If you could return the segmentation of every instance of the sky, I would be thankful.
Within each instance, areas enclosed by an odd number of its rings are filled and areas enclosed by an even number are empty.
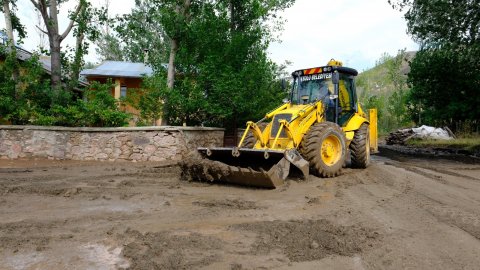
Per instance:
[[[282,18],[286,19],[283,32],[277,33],[281,42],[272,43],[268,51],[271,59],[279,65],[286,60],[291,61],[292,65],[288,67],[288,71],[325,65],[332,58],[343,61],[344,65],[362,71],[374,66],[375,62],[385,52],[391,55],[395,55],[399,49],[418,50],[418,45],[406,34],[406,23],[401,12],[392,9],[386,0],[337,0],[333,1],[315,0],[297,0],[294,5],[281,13]],[[27,27],[28,36],[24,41],[23,47],[29,50],[35,50],[41,42],[36,26],[39,21],[30,0],[18,0],[18,13],[21,20]],[[128,13],[134,5],[134,0],[111,0],[109,12],[111,16]],[[60,15],[60,31],[63,31],[68,24],[68,10],[74,10],[77,1],[71,0],[61,6]],[[99,59],[95,54],[95,48],[91,46],[85,61],[97,63]],[[101,6],[106,0],[92,0],[93,6]],[[74,40],[71,34],[64,42],[73,46]],[[2,15],[0,19],[0,29],[4,29],[5,25]],[[43,41],[48,49],[48,41],[45,36]]]

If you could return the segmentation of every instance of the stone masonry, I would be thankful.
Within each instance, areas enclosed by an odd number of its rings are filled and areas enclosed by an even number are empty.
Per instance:
[[[31,126],[0,126],[0,159],[17,159],[40,158],[63,160],[93,160],[116,161],[162,161],[179,160],[192,154],[200,146],[222,146],[224,133],[224,129],[216,128],[192,127],[162,127],[108,128],[75,128]]]

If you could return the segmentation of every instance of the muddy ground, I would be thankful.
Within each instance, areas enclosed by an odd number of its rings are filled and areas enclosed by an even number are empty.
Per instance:
[[[445,160],[375,157],[372,165],[366,170],[345,169],[343,176],[331,179],[310,178],[304,181],[290,180],[282,187],[275,190],[266,190],[233,186],[181,181],[179,168],[173,164],[30,161],[0,161],[0,269],[186,269],[480,269],[480,165]]]

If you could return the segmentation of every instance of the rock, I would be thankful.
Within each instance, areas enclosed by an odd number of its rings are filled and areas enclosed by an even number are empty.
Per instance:
[[[149,161],[160,162],[165,161],[167,160],[163,157],[151,156],[149,159]]]
[[[180,130],[173,128],[154,130],[147,129],[143,130],[138,128],[134,129],[125,128],[125,130],[117,131],[107,130],[103,131],[95,130],[89,131],[90,128],[81,128],[77,130],[73,127],[68,129],[53,127],[35,127],[22,129],[0,126],[0,159],[37,158],[84,160],[107,160],[152,161],[181,160],[190,155],[191,151],[196,152],[196,148],[200,146],[221,146],[223,142],[223,131],[198,128],[190,130]]]
[[[138,145],[143,145],[151,143],[149,142],[151,141],[147,138],[138,136],[133,139],[133,144]]]
[[[105,153],[101,153],[97,154],[95,158],[99,160],[104,160],[108,159],[108,155]]]
[[[133,153],[129,158],[133,161],[141,161],[142,159],[142,154],[137,153]]]
[[[157,149],[154,145],[147,145],[144,149],[144,153],[146,154],[150,154],[154,153]]]

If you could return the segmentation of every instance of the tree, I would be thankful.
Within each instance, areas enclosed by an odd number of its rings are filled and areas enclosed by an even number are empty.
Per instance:
[[[407,98],[409,91],[407,84],[407,78],[402,72],[402,67],[406,60],[406,54],[405,49],[398,51],[396,56],[385,62],[387,69],[387,76],[388,80],[392,83],[393,87],[393,92],[388,99],[388,109],[394,120],[396,122],[393,124],[397,127],[402,127],[409,123],[409,119],[407,111]]]
[[[258,0],[238,1],[217,0],[205,1],[193,1],[171,0],[167,1],[149,0],[136,2],[136,7],[132,14],[122,17],[120,22],[115,28],[120,39],[124,42],[126,55],[142,58],[141,50],[148,48],[150,52],[149,63],[153,66],[157,76],[166,76],[166,80],[153,80],[157,86],[149,87],[152,95],[143,100],[153,106],[145,106],[151,108],[161,104],[164,110],[163,117],[171,124],[234,126],[245,121],[262,117],[266,111],[278,105],[287,94],[281,90],[279,78],[282,73],[282,68],[269,61],[266,50],[273,39],[278,25],[272,22],[278,11],[291,5],[293,0],[280,0],[262,1]],[[165,71],[164,62],[169,59],[169,70]],[[165,82],[166,88],[157,84]]]
[[[4,12],[4,17],[6,28],[7,35],[13,50],[15,50],[15,40],[14,31],[16,31],[20,39],[20,40],[26,37],[26,31],[24,25],[20,21],[18,17],[15,12],[17,8],[16,5],[16,0],[0,0],[3,3],[0,7],[0,12]]]
[[[105,11],[105,19],[104,23],[100,24],[96,24],[97,29],[99,29],[99,33],[98,37],[95,42],[97,46],[96,51],[97,55],[99,55],[101,61],[109,60],[118,61],[123,61],[125,57],[124,56],[124,52],[125,50],[120,41],[117,37],[112,34],[110,28],[114,21],[117,21],[110,18],[108,13],[110,8],[110,4],[111,0],[104,0],[103,10]],[[132,10],[131,14],[133,14],[137,10]],[[138,61],[136,60],[128,59],[131,61]],[[129,14],[123,16],[129,16]],[[136,20],[131,20],[134,21],[136,22]]]
[[[180,43],[187,24],[190,19],[190,12],[191,0],[174,0],[170,1],[166,1],[166,4],[160,6],[161,14],[161,21],[166,33],[170,40],[170,49],[168,65],[167,81],[167,85],[169,89],[173,89],[174,85],[175,71],[175,61],[176,55],[179,49]]]
[[[407,21],[408,31],[418,42],[428,46],[439,46],[446,43],[463,44],[473,44],[478,43],[480,36],[480,0],[459,0],[455,1],[449,0],[389,0],[388,2],[395,8],[402,10],[406,10],[405,17]]]
[[[119,24],[116,29],[122,39],[127,41],[126,51],[129,59],[134,60],[141,59],[145,62],[143,50],[145,50],[156,59],[148,59],[150,63],[156,64],[156,68],[163,68],[164,50],[169,46],[167,74],[167,87],[173,90],[175,78],[175,59],[191,16],[190,11],[192,0],[148,0],[146,1],[136,1],[136,7],[131,14],[122,17]],[[163,125],[167,124],[166,118],[162,118]],[[192,1],[196,4],[200,5],[201,1]],[[165,39],[169,40],[167,46]],[[156,48],[150,49],[152,45]]]
[[[411,70],[407,80],[411,88],[411,92],[408,99],[410,109],[414,120],[423,119],[428,124],[449,124],[454,128],[453,122],[468,120],[477,121],[480,117],[478,88],[480,90],[480,78],[478,72],[480,68],[480,0],[463,0],[459,1],[441,0],[432,1],[424,0],[403,0],[393,1],[389,1],[395,8],[406,10],[405,17],[407,21],[408,31],[422,46],[411,64]]]
[[[192,6],[200,6],[202,1],[182,0],[147,0],[145,1],[136,1],[136,5],[131,14],[127,14],[118,18],[119,23],[115,27],[121,40],[126,44],[124,50],[128,59],[132,61],[144,61],[144,50],[148,50],[150,55],[149,60],[152,64],[161,63],[168,59],[167,86],[172,89],[174,84],[175,68],[175,59],[181,42],[184,37],[189,21],[192,16],[191,11]]]
[[[12,45],[13,48],[14,46],[14,37],[13,32],[12,19],[10,9],[10,0],[3,0],[2,10],[4,14],[5,23],[6,27],[6,30],[9,41]]]
[[[45,34],[48,35],[50,48],[51,64],[51,83],[53,92],[58,96],[60,96],[61,86],[62,67],[61,62],[61,43],[68,35],[72,29],[79,13],[87,2],[86,0],[80,0],[74,12],[70,14],[70,23],[62,34],[59,31],[58,19],[57,15],[59,11],[57,6],[64,1],[58,0],[30,0],[34,6],[41,14],[47,30]]]
[[[411,69],[408,80],[412,88],[408,100],[414,120],[422,119],[422,122],[434,125],[448,125],[455,129],[455,122],[469,120],[476,120],[480,119],[480,97],[479,93],[480,85],[480,76],[478,72],[480,69],[480,62],[477,60],[480,55],[480,51],[478,46],[475,48],[466,48],[460,52],[460,51],[446,49],[436,49],[422,50],[418,52],[411,64]]]
[[[18,80],[20,70],[19,69],[20,66],[16,57],[16,48],[14,34],[13,30],[16,30],[20,39],[20,40],[26,37],[26,32],[24,27],[15,13],[16,9],[16,0],[2,0],[2,5],[0,9],[4,14],[7,35],[8,37],[8,46],[12,56],[11,61],[12,61],[11,66],[12,67],[11,78],[16,83]],[[20,94],[19,86],[17,82],[14,87],[15,91],[15,97],[18,98]],[[9,6],[12,5],[12,8]]]
[[[213,37],[206,35],[203,41],[206,49],[212,57],[205,59],[203,76],[206,76],[203,88],[208,89],[207,98],[209,105],[210,114],[217,119],[217,125],[230,126],[244,125],[245,121],[262,118],[266,111],[278,105],[286,95],[281,89],[276,76],[277,66],[269,60],[266,51],[270,43],[274,38],[274,29],[269,25],[277,14],[277,12],[290,6],[294,1],[260,1],[254,0],[244,1],[233,0],[229,1],[219,1],[220,11],[213,12],[212,17],[215,13],[224,14],[217,17],[219,27],[223,27],[223,31],[219,29],[218,33],[223,33],[223,36]],[[219,72],[218,76],[204,75],[209,74],[215,74]],[[211,47],[209,40],[215,40]],[[204,32],[208,31],[208,26],[203,29]]]
[[[75,19],[75,25],[73,29],[73,34],[76,40],[73,52],[73,59],[70,59],[68,67],[69,81],[68,85],[70,90],[77,86],[81,69],[84,65],[83,56],[88,53],[89,41],[95,42],[99,37],[100,33],[98,27],[106,24],[108,20],[107,15],[107,10],[104,8],[93,8],[90,2],[84,0],[80,0],[81,9]]]
[[[135,6],[131,13],[116,18],[114,26],[117,35],[106,30],[105,39],[107,48],[120,44],[122,44],[123,57],[127,60],[137,62],[147,62],[159,68],[164,63],[168,60],[168,48],[167,39],[161,20],[161,13],[156,1],[147,0],[149,1],[137,1]],[[148,50],[148,59],[145,59],[145,50]]]
[[[376,108],[378,113],[378,122],[380,133],[386,133],[399,128],[402,128],[410,124],[410,118],[407,112],[407,97],[410,90],[407,84],[407,77],[404,73],[407,62],[407,53],[403,50],[399,50],[396,57],[384,52],[376,62],[375,67],[359,74],[356,80],[357,91],[362,108],[367,109]]]
[[[96,51],[97,55],[99,56],[101,61],[111,60],[112,61],[120,61],[129,60],[135,62],[135,60],[128,59],[124,56],[126,49],[122,45],[120,40],[113,35],[107,32],[102,32],[99,37],[96,43],[97,46]]]

